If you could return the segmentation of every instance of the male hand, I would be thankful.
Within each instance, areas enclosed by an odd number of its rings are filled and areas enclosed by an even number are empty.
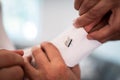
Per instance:
[[[0,50],[0,80],[22,80],[24,75],[24,73],[21,67],[22,66],[24,65],[24,61],[22,57],[16,53],[16,50],[15,52],[13,51],[4,50]],[[22,54],[21,52],[17,51],[19,53]]]
[[[81,16],[77,18],[74,24],[74,26],[78,28],[84,26],[85,28],[88,32],[92,29],[97,25],[103,22],[102,19],[103,21],[104,17],[109,16],[107,20],[106,21],[106,25],[105,25],[98,29],[88,34],[88,38],[91,39],[95,39],[101,42],[103,42],[113,39],[113,38],[117,40],[120,39],[120,38],[118,38],[120,35],[120,16],[119,18],[120,12],[120,0],[75,0],[75,9],[79,10]]]
[[[73,68],[68,68],[65,64],[61,56],[59,51],[57,50],[55,46],[54,46],[50,43],[43,43],[41,46],[41,48],[35,48],[33,51],[33,56],[34,56],[37,67],[37,68],[32,67],[30,63],[28,62],[31,61],[26,59],[25,65],[24,67],[26,74],[30,80],[80,80],[80,72],[79,67],[78,65]]]

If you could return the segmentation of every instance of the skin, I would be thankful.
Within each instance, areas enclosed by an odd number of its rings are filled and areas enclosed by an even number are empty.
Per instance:
[[[4,50],[0,50],[0,80],[22,80],[24,75],[24,73],[22,67],[24,64],[24,58],[23,60],[22,56],[18,55],[19,54],[23,55],[21,54],[24,54],[20,52],[22,51],[16,51],[18,52],[14,51],[16,52],[12,51]]]
[[[80,73],[79,66],[77,65],[73,68],[68,68],[65,64],[61,56],[59,51],[57,50],[55,46],[54,47],[51,43],[45,42],[41,44],[41,48],[33,48],[33,56],[35,59],[35,61],[37,66],[35,69],[32,65],[31,67],[30,60],[31,62],[30,58],[26,58],[25,60],[25,64],[24,68],[26,75],[27,76],[29,80],[80,80]]]
[[[85,26],[86,31],[89,33],[87,37],[89,38],[87,39],[93,39],[97,40],[101,42],[105,42],[111,40],[120,40],[120,15],[119,17],[120,13],[120,0],[75,0],[75,9],[79,11],[79,13],[81,16],[77,18],[75,22],[74,21],[74,26],[77,28],[84,26]],[[105,22],[107,23],[104,23]]]

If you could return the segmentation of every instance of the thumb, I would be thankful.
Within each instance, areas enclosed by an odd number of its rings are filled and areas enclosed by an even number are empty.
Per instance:
[[[112,35],[116,32],[114,31],[113,31],[112,27],[111,27],[108,25],[107,25],[101,29],[97,31],[95,31],[87,35],[88,39],[92,40],[94,40],[92,39],[97,40],[103,43],[109,39],[111,35]]]
[[[24,58],[25,65],[23,66],[25,67],[23,67],[26,75],[25,76],[32,80],[34,80],[36,75],[38,74],[38,71],[31,65],[29,61],[30,61],[30,57],[25,57],[27,58]]]

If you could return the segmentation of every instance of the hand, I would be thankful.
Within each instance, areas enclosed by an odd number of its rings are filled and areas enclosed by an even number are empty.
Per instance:
[[[112,39],[113,38],[117,40],[118,39],[120,39],[120,38],[118,38],[119,35],[120,37],[120,17],[119,19],[120,11],[120,1],[118,0],[75,0],[75,8],[80,11],[81,11],[81,15],[80,13],[81,16],[77,18],[74,24],[75,27],[78,27],[85,26],[85,29],[88,31],[92,29],[94,28],[92,27],[94,27],[100,23],[102,23],[102,19],[103,20],[105,16],[109,16],[107,20],[106,21],[107,24],[96,30],[95,31],[88,34],[88,38],[91,39],[95,39],[101,41],[99,42],[104,42]],[[115,36],[117,36],[117,37],[116,39]]]
[[[43,43],[41,46],[41,48],[35,48],[33,51],[33,55],[35,59],[36,65],[37,63],[37,68],[33,68],[29,62],[31,61],[27,59],[26,59],[24,68],[26,73],[26,74],[30,80],[80,80],[80,72],[79,67],[78,65],[73,68],[68,68],[65,64],[58,50],[50,43]]]
[[[104,16],[103,19],[97,25],[94,26],[92,24],[85,27],[86,30],[89,34],[87,35],[89,39],[93,39],[92,36],[94,37],[94,35],[97,37],[97,35],[95,35],[95,34],[99,29],[103,28],[104,26],[108,24],[107,20],[108,21],[110,14],[109,12],[107,15]],[[105,42],[109,40],[120,40],[120,33],[117,32],[116,34],[111,35],[110,37],[106,37],[107,38],[101,39],[101,41],[100,42]],[[93,35],[91,36],[91,35]],[[91,28],[91,29],[90,29]],[[99,37],[98,37],[99,38]],[[97,39],[97,38],[96,38]]]
[[[0,80],[22,80],[23,78],[24,73],[21,67],[22,65],[23,67],[24,62],[23,58],[19,55],[13,51],[4,50],[0,50]],[[21,53],[19,51],[16,52]]]

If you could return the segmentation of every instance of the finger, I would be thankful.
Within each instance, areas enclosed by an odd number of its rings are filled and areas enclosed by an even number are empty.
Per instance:
[[[112,26],[106,25],[106,26],[99,30],[91,33],[89,35],[88,33],[88,37],[87,35],[88,39],[92,39],[97,40],[103,43],[105,38],[106,40],[110,35],[114,34],[114,32],[112,28],[110,27]]]
[[[111,36],[112,37],[108,40],[120,40],[120,32],[117,33]]]
[[[63,63],[63,60],[61,56],[59,51],[58,50],[53,44],[47,42],[43,42],[45,43],[42,43],[41,47],[45,50],[45,52],[48,56],[51,61],[62,61]]]
[[[90,31],[91,31],[96,23],[97,22],[94,22],[89,25],[84,27],[84,28],[88,34]]]
[[[72,72],[76,75],[79,80],[80,80],[80,74],[81,76],[80,72],[80,68],[79,65],[75,65],[77,66],[71,68]]]
[[[31,63],[32,59],[32,56],[27,56],[29,57],[24,57],[24,61]]]
[[[22,56],[24,55],[24,54],[23,50],[14,50],[16,51],[12,51]]]
[[[111,1],[109,0],[101,0],[96,6],[91,9],[86,13],[83,15],[77,18],[75,22],[74,21],[74,26],[77,28],[86,26],[95,21],[96,20],[101,19],[112,7],[112,3],[107,1]],[[106,3],[107,3],[107,4],[106,5]]]
[[[82,5],[83,0],[75,0],[74,4],[74,8],[77,10],[79,10],[81,3]]]
[[[114,40],[119,40],[120,38],[120,34],[118,38],[118,36],[115,32],[114,34],[110,35],[106,38],[101,41],[104,42]]]
[[[0,63],[0,68],[5,67],[14,66],[15,65],[19,65],[23,66],[24,65],[24,61],[22,57],[19,55],[13,52],[5,50],[0,50],[0,60],[1,58]]]
[[[36,69],[38,69],[38,67],[36,63],[34,58],[32,57],[34,56],[27,56],[23,58],[26,59],[27,59],[30,64]]]
[[[95,26],[91,26],[91,29],[89,29],[88,33],[93,33],[91,32],[97,31],[102,28],[106,25],[108,25],[106,23],[102,22],[101,22]],[[89,27],[89,26],[88,25],[88,27]]]
[[[98,30],[104,27],[106,27],[104,26],[109,24],[109,22],[108,24],[111,13],[111,11],[110,11],[100,20],[102,21],[99,20],[97,24],[92,26],[92,27],[89,31],[88,33],[90,33]]]
[[[95,25],[99,23],[100,19],[95,21],[89,25],[84,27],[84,29],[87,30],[85,31],[89,33],[89,32],[93,30]]]
[[[45,54],[42,50],[41,48],[34,47],[32,51],[33,51],[33,56],[35,59],[36,65],[37,63],[38,68],[44,68],[48,66],[49,62]]]
[[[29,61],[31,61],[27,58],[26,58],[24,59],[25,63],[24,68],[23,66],[25,73],[25,75],[32,80],[34,80],[37,74],[38,76],[39,72],[31,65]]]
[[[21,67],[17,66],[12,67],[4,68],[0,69],[0,80],[23,80],[24,73]]]
[[[79,11],[80,13],[78,14],[82,15],[88,11],[100,1],[101,0],[84,0],[81,5]]]
[[[118,37],[120,33],[120,24],[119,26],[120,20],[119,16],[120,12],[120,8],[115,8],[112,10],[112,14],[109,20],[109,25],[110,25],[112,29],[111,28],[112,32],[110,33],[114,32],[113,34],[109,35],[110,36],[106,38],[105,37],[104,42],[112,39],[116,38],[116,41],[118,39],[119,41],[119,37]]]

